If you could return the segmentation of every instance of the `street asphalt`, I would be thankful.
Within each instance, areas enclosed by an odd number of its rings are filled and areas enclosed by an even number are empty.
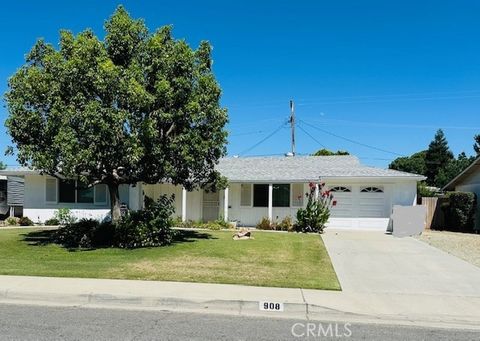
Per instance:
[[[346,324],[342,322],[333,323],[325,322],[287,319],[231,316],[210,314],[178,313],[159,311],[145,311],[114,309],[101,309],[74,307],[61,307],[0,304],[0,340],[175,340],[333,340],[337,339],[348,340],[480,340],[480,331],[438,329],[432,328],[370,324]]]

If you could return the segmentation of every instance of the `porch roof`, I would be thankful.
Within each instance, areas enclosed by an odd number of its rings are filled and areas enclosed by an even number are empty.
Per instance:
[[[349,155],[347,156],[306,156],[284,157],[231,157],[221,159],[216,169],[231,182],[252,182],[256,181],[263,182],[273,181],[306,182],[329,178],[378,178],[422,180],[426,177],[415,174],[386,169],[378,168],[362,165],[357,157]]]

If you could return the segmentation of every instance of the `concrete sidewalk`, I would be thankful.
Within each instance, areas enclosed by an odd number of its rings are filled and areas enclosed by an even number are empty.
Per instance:
[[[355,293],[313,290],[276,288],[213,284],[120,280],[33,277],[21,276],[0,276],[0,302],[7,303],[95,307],[149,310],[161,310],[226,314],[248,316],[272,316],[278,318],[292,318],[328,321],[339,321],[415,325],[452,328],[480,329],[480,298],[451,296],[443,297],[426,295]],[[259,301],[284,302],[284,312],[271,312],[259,311]]]

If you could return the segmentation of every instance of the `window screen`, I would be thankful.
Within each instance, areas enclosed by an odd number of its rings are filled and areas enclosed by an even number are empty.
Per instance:
[[[241,201],[240,205],[243,206],[251,206],[251,184],[241,184]]]
[[[300,183],[294,183],[296,184],[292,184],[292,206],[299,207],[303,207],[304,199],[305,196],[304,191],[304,185]]]
[[[57,180],[55,179],[46,178],[46,196],[45,198],[46,202],[57,202]]]

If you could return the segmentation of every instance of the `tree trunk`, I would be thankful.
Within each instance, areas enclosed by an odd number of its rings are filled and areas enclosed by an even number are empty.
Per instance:
[[[108,186],[110,197],[111,211],[112,223],[116,224],[121,218],[120,202],[119,195],[119,188],[118,184],[108,184]]]

